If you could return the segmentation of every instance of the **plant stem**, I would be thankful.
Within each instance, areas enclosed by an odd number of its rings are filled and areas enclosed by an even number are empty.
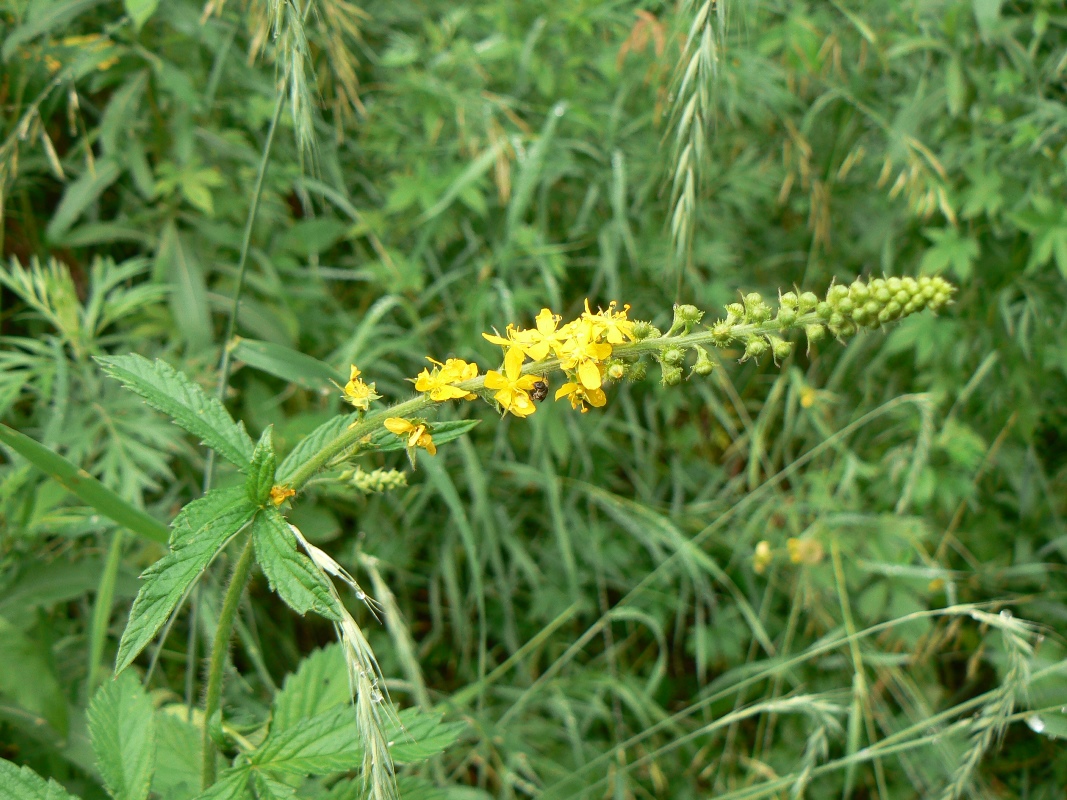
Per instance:
[[[237,280],[233,293],[232,304],[223,341],[217,385],[217,395],[220,401],[224,401],[231,364],[231,347],[235,332],[240,300],[244,285],[251,240],[260,202],[274,136],[284,105],[285,95],[284,86],[279,86],[276,103],[262,152],[244,231],[237,267]],[[210,489],[213,478],[215,455],[214,450],[209,450],[205,468],[203,490],[205,494]]]
[[[427,395],[421,395],[368,415],[327,444],[294,472],[289,482],[290,487],[298,490],[334,458],[357,443],[361,439],[381,426],[387,417],[406,417],[434,404]],[[686,347],[709,344],[721,347],[724,343],[717,340],[711,329],[680,336],[668,335],[614,346],[612,354],[618,356],[630,356],[657,351],[670,344]],[[781,324],[772,320],[764,323],[734,325],[731,330],[732,341],[751,335],[778,334],[784,330]],[[522,373],[545,374],[560,370],[560,361],[557,357],[524,364]],[[476,394],[484,388],[485,375],[454,385]],[[804,325],[820,321],[815,312],[799,316],[789,329],[801,329]]]
[[[216,748],[210,733],[210,722],[215,713],[219,710],[224,669],[228,653],[230,639],[240,600],[249,577],[254,552],[252,536],[249,535],[235,567],[226,591],[215,634],[209,664],[204,711],[204,725],[202,739],[202,789],[206,790],[214,783],[216,776]]]

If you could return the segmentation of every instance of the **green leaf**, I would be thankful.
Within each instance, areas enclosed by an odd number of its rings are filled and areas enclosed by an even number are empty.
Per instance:
[[[259,340],[240,338],[232,351],[234,359],[241,361],[254,368],[308,389],[319,390],[333,383],[344,383],[344,377],[329,365],[312,357],[282,345]]]
[[[6,63],[21,45],[40,35],[63,28],[78,16],[101,4],[105,0],[66,0],[62,2],[37,4],[37,13],[28,15],[25,23],[13,29],[4,42],[0,55]]]
[[[168,533],[166,526],[143,511],[133,506],[88,473],[43,445],[6,425],[0,424],[0,442],[10,447],[39,470],[84,502],[108,518],[141,536],[157,542],[167,542]]]
[[[276,479],[279,484],[285,484],[300,467],[327,444],[338,437],[358,419],[358,414],[352,413],[331,418],[316,428],[299,442],[279,465]]]
[[[147,569],[142,576],[145,581],[133,605],[128,623],[119,646],[115,673],[123,671],[151,640],[180,603],[191,586],[221,548],[251,520],[257,510],[248,501],[243,487],[215,490],[187,506],[175,520],[170,544],[171,552]]]
[[[192,351],[203,350],[211,345],[213,338],[212,324],[207,299],[207,288],[203,269],[195,251],[181,234],[173,220],[169,220],[164,227],[156,254],[155,274],[165,279],[172,287],[170,302],[174,324]]]
[[[311,610],[331,620],[341,620],[341,615],[326,578],[307,556],[297,550],[297,541],[285,519],[273,508],[264,508],[253,521],[252,531],[257,561],[267,577],[271,587],[293,610],[302,615]]]
[[[274,480],[277,462],[273,444],[273,426],[269,424],[262,434],[253,453],[246,481],[246,494],[250,502],[258,507],[267,503]]]
[[[923,256],[921,267],[924,272],[938,273],[949,267],[962,281],[970,277],[973,264],[979,254],[979,247],[976,240],[968,236],[961,236],[958,229],[951,227],[943,229],[925,229],[924,234],[934,245]]]
[[[123,356],[96,357],[106,373],[140,396],[148,405],[172,417],[175,423],[195,436],[243,471],[248,468],[254,446],[241,423],[235,423],[220,401],[210,397],[186,376],[161,360],[151,361],[139,355],[132,354]]]
[[[144,800],[149,793],[156,757],[155,722],[152,702],[136,677],[131,673],[124,673],[114,680],[106,681],[95,694],[88,710],[88,726],[97,764],[106,787],[114,800]]]
[[[276,733],[272,732],[250,759],[252,766],[286,774],[300,776],[350,770],[360,766],[363,755],[362,739],[357,726],[355,708],[345,705],[304,720],[295,726]]]
[[[229,770],[222,774],[219,779],[210,789],[196,796],[196,800],[239,800],[253,797],[248,785],[250,772],[246,765],[236,769]]]
[[[452,441],[460,437],[479,424],[481,419],[429,423],[428,429],[431,433],[434,443],[438,446]],[[370,442],[366,445],[366,449],[387,452],[405,449],[407,444],[407,436],[397,436],[383,427],[372,433]]]
[[[19,767],[8,761],[0,758],[0,800],[76,800],[75,796],[71,795],[61,786],[53,780],[46,780],[38,775],[28,767]]]
[[[272,733],[292,728],[300,722],[349,702],[351,693],[343,651],[340,644],[335,643],[313,652],[303,660],[295,673],[289,675],[274,700],[271,727]]]
[[[88,169],[76,180],[68,185],[61,200],[46,229],[46,234],[49,240],[56,241],[60,239],[87,208],[99,198],[101,194],[117,180],[121,173],[121,168],[117,162],[108,158],[97,160],[92,169]]]
[[[52,656],[47,644],[18,630],[7,620],[0,616],[0,651],[3,655],[0,670],[0,695],[11,699],[21,708],[35,716],[34,723],[42,725],[46,723],[63,737],[68,733],[68,714],[65,696],[51,664]]]
[[[127,14],[133,22],[136,30],[140,30],[148,19],[152,16],[159,4],[159,0],[124,0],[125,9]]]
[[[296,800],[297,796],[295,788],[258,771],[253,773],[253,779],[256,797],[260,800]]]
[[[186,719],[187,709],[184,705],[175,704],[158,712],[156,717],[157,739],[157,764],[152,783],[153,792],[168,800],[190,798],[199,792],[202,748],[200,729]]]
[[[424,712],[414,708],[409,708],[400,712],[399,717],[400,728],[392,730],[387,734],[394,743],[390,750],[395,763],[417,763],[442,752],[456,742],[468,725],[464,722],[443,722],[441,714]]]

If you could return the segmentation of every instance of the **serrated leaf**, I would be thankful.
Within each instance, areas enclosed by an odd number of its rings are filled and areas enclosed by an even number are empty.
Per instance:
[[[215,398],[211,398],[185,375],[161,360],[152,361],[135,354],[121,356],[96,357],[106,373],[140,396],[148,405],[170,416],[174,422],[244,471],[248,468],[254,445],[240,423],[235,423],[221,403]]]
[[[296,672],[288,676],[274,700],[271,727],[272,733],[294,727],[303,720],[308,719],[338,706],[347,704],[351,697],[351,692],[343,650],[339,644],[335,643],[324,648],[314,651],[301,662]]]
[[[193,583],[222,547],[252,519],[257,509],[249,503],[242,486],[230,489],[216,490],[186,507],[175,521],[171,541],[171,552],[146,570],[142,576],[145,581],[133,605],[127,627],[123,634],[116,661],[116,673],[123,671],[151,640],[177,607]]]
[[[271,587],[293,610],[302,615],[311,610],[331,620],[341,620],[341,615],[326,578],[307,556],[297,550],[297,542],[285,519],[274,508],[264,508],[256,516],[252,526],[252,533],[257,561],[267,577]]]
[[[280,464],[277,470],[277,483],[284,484],[289,480],[299,467],[328,443],[338,437],[358,419],[358,413],[336,416],[319,426],[299,442]]]
[[[345,705],[301,721],[297,725],[277,733],[273,731],[250,759],[251,763],[258,768],[294,775],[320,774],[353,769],[361,764],[363,753],[362,740],[357,726],[355,710],[351,706]]]
[[[234,347],[232,353],[234,358],[243,362],[252,367],[308,389],[317,390],[329,386],[332,382],[343,383],[345,378],[328,364],[291,348],[271,342],[241,338]]]
[[[295,788],[258,771],[253,773],[253,779],[257,800],[295,800],[297,796]]]
[[[106,681],[95,694],[88,710],[88,723],[92,746],[97,759],[97,765],[108,791],[115,800],[144,800],[149,792],[155,763],[156,747],[154,710],[150,699],[138,680],[130,673],[123,673],[114,680]]]
[[[217,782],[207,790],[197,795],[195,800],[239,800],[253,797],[249,785],[249,778],[250,772],[246,765],[238,768],[229,770],[223,773]]]
[[[460,437],[479,424],[482,420],[462,420],[431,423],[428,427],[432,436],[434,444],[438,446],[452,441]],[[381,427],[371,435],[370,442],[366,445],[366,449],[372,449],[381,452],[387,452],[405,449],[407,444],[407,435],[399,436]]]
[[[77,799],[52,779],[46,780],[28,767],[19,767],[8,761],[0,758],[0,800],[75,800]]]
[[[251,503],[258,506],[264,505],[268,500],[274,481],[276,466],[276,457],[273,444],[273,426],[269,425],[263,432],[254,450],[246,481],[246,495]]]
[[[156,716],[157,739],[157,766],[152,782],[153,792],[168,800],[182,800],[193,797],[199,792],[202,746],[200,729],[187,720],[187,706],[176,704],[160,711]]]
[[[424,712],[414,708],[402,710],[399,715],[400,729],[391,731],[387,734],[393,742],[390,752],[396,763],[415,763],[426,759],[443,751],[456,742],[467,726],[464,722],[443,722],[441,714]]]
[[[210,346],[213,336],[204,271],[195,251],[179,231],[174,221],[170,219],[164,227],[156,254],[156,265],[153,272],[169,283],[172,288],[170,295],[170,304],[174,323],[191,350],[196,351]]]

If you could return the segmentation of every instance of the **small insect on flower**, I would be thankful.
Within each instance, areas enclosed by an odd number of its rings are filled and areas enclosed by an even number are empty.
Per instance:
[[[531,398],[535,401],[540,402],[546,398],[549,390],[549,385],[545,376],[542,376],[534,383],[529,393]]]

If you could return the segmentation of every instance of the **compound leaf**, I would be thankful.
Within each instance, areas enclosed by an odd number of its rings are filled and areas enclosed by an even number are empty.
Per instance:
[[[253,443],[241,424],[234,422],[220,401],[210,397],[188,377],[161,360],[151,361],[139,355],[132,355],[97,357],[107,374],[119,381],[154,408],[172,417],[175,423],[195,436],[243,471],[247,470],[254,447]]]

